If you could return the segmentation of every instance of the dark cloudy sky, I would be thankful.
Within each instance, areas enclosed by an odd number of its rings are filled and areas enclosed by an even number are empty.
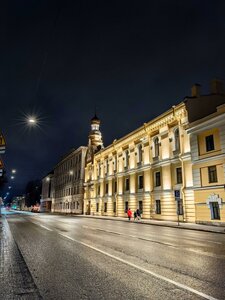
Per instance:
[[[204,93],[208,92],[209,81],[214,77],[225,79],[225,1],[191,0],[124,1],[46,0],[9,0],[0,10],[1,29],[0,60],[0,129],[4,133],[7,143],[7,148],[3,159],[9,175],[11,168],[16,168],[18,172],[14,182],[14,192],[21,192],[28,181],[45,175],[69,149],[87,144],[90,122],[96,104],[99,117],[102,121],[102,131],[105,145],[129,132],[183,100],[186,95],[190,95],[191,84],[198,82],[202,84]],[[40,128],[28,128],[24,121],[24,115],[35,113],[40,117]]]

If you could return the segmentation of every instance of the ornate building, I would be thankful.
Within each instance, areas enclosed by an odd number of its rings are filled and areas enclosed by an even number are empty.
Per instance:
[[[141,210],[143,218],[150,218],[162,220],[177,220],[177,213],[182,221],[195,222],[194,199],[190,147],[189,138],[185,129],[188,123],[187,114],[185,103],[182,102],[158,117],[118,140],[114,140],[112,144],[103,149],[102,144],[94,155],[93,151],[87,158],[85,172],[84,214],[116,216],[124,217],[128,208],[133,211],[138,208]],[[89,144],[95,145],[94,140],[100,140],[101,135],[98,130],[97,137],[92,139],[92,133],[89,137]],[[94,121],[92,124],[92,132],[93,129]]]
[[[204,223],[225,224],[225,95],[221,82],[217,80],[213,80],[211,84],[211,94],[202,96],[200,94],[200,87],[198,87],[198,92],[193,99],[188,99],[189,105],[187,105],[189,111],[190,121],[188,132],[190,135],[192,159],[193,163],[193,171],[194,189],[196,213],[196,223]],[[191,102],[194,103],[195,109],[189,109],[189,107],[192,107]]]
[[[64,156],[54,169],[54,197],[52,203],[52,212],[73,213],[82,214],[83,210],[83,194],[84,174],[85,162],[87,147],[82,146],[75,150],[74,149],[68,154]]]

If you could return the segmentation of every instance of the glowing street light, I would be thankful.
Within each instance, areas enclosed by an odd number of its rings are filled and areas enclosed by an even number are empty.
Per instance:
[[[16,173],[16,169],[12,169],[11,173],[12,171],[12,174],[14,174]]]
[[[36,125],[37,124],[37,120],[36,117],[32,116],[30,117],[28,117],[27,122],[28,120],[28,124],[32,125]]]
[[[73,171],[71,169],[69,172],[69,175],[73,175]]]
[[[8,189],[11,189],[12,187],[13,186],[9,186]]]
[[[16,177],[12,176],[11,175],[11,179],[14,179]]]

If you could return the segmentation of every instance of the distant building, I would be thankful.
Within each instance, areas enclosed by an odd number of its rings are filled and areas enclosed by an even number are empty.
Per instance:
[[[42,191],[40,203],[40,211],[43,212],[51,212],[52,205],[52,201],[54,197],[54,176],[53,171],[49,173],[42,179]]]
[[[22,211],[24,210],[28,210],[28,209],[25,204],[25,196],[21,195],[22,196],[14,196],[12,200],[11,207],[13,209]]]
[[[198,85],[198,92],[194,94],[192,98],[187,99],[187,106],[189,114],[190,123],[188,127],[188,133],[190,136],[193,167],[194,192],[196,221],[197,223],[216,224],[225,224],[225,95],[221,81],[212,80],[211,93],[208,95],[201,96]]]
[[[85,162],[87,147],[82,146],[77,149],[73,149],[70,153],[64,156],[54,169],[54,195],[52,203],[52,212],[69,213],[82,214],[83,210],[83,197],[84,193],[83,191]]]

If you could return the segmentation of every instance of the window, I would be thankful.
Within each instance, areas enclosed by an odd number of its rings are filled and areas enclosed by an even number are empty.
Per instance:
[[[106,183],[105,188],[105,194],[108,194],[108,183]]]
[[[182,168],[180,167],[178,168],[176,168],[176,176],[177,184],[181,184],[182,182]]]
[[[129,191],[129,187],[130,189],[129,184],[129,178],[126,178],[125,181],[125,191]]]
[[[114,159],[114,172],[116,172],[117,168],[117,156],[115,156]]]
[[[141,163],[142,161],[142,145],[138,145],[138,163]]]
[[[217,173],[216,166],[210,166],[209,168],[208,166],[208,171],[209,183],[212,183],[217,182]]]
[[[220,220],[220,210],[218,202],[210,202],[210,203],[211,219],[215,219]]]
[[[214,144],[214,140],[213,135],[210,135],[205,137],[206,147],[206,151],[208,151],[206,152],[211,151],[215,149]]]
[[[141,176],[138,176],[138,189],[143,189],[143,175],[139,175]]]
[[[156,188],[157,186],[161,186],[161,176],[160,172],[156,172],[155,175],[155,184]]]
[[[99,203],[96,203],[96,212],[99,212]]]
[[[98,185],[98,195],[100,195],[100,185]]]
[[[114,184],[114,192],[117,193],[117,181],[115,181]]]
[[[104,211],[106,214],[107,210],[107,202],[105,202],[104,205]]]
[[[156,200],[155,203],[156,212],[155,210],[156,214],[161,214],[161,204],[160,200]]]
[[[109,170],[109,164],[107,159],[105,163],[106,168],[105,171],[106,169],[105,174],[108,174]]]
[[[141,201],[139,201],[139,208],[141,215],[143,211],[143,202]]]
[[[125,201],[125,212],[129,211],[128,210],[128,201]]]
[[[154,142],[155,152],[155,157],[158,157],[159,155],[159,138],[157,138],[159,137],[155,138]]]
[[[116,213],[116,202],[113,202],[113,212]]]
[[[124,165],[127,169],[129,165],[129,152],[130,151],[126,150],[125,155],[125,165]]]
[[[175,147],[175,151],[180,151],[180,142],[179,129],[177,128],[174,133]]]

